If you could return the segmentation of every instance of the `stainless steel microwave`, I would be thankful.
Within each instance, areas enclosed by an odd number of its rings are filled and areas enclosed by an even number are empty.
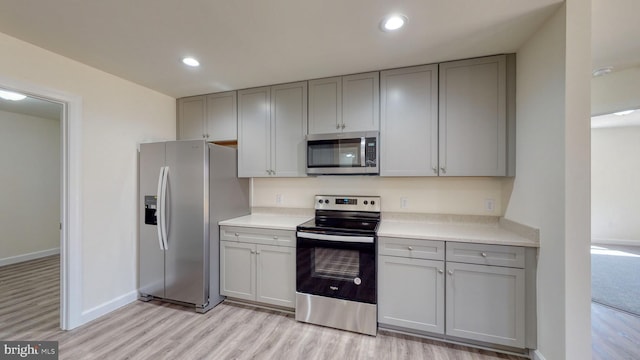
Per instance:
[[[346,133],[322,134],[313,134],[307,136],[307,174],[326,175],[365,174],[372,175],[379,174],[379,167],[378,163],[379,153],[379,132],[344,132]]]

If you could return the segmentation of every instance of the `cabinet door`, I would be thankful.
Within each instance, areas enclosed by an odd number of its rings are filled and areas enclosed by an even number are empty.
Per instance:
[[[177,126],[177,140],[193,140],[206,138],[204,130],[206,113],[206,96],[195,96],[193,97],[182,98],[177,100],[178,113]]]
[[[506,55],[489,57],[444,63],[440,64],[439,133],[439,164],[441,176],[506,176]]]
[[[256,245],[252,244],[241,243],[225,241],[220,241],[220,294],[236,298],[255,301],[256,297],[255,258]]]
[[[266,177],[271,175],[271,157],[270,100],[270,87],[263,87],[238,91],[238,177]]]
[[[380,153],[381,162],[380,175],[385,176],[438,176],[438,65],[428,65],[415,67],[383,71],[380,76],[381,80],[381,130],[380,134],[382,146]]]
[[[361,131],[379,131],[379,72],[368,73],[343,76],[342,81],[343,92],[342,115],[342,130],[346,132]]]
[[[237,140],[237,95],[236,91],[230,91],[228,92],[211,94],[207,96],[206,102],[207,106],[206,133],[208,141],[228,141]]]
[[[525,312],[525,286],[524,269],[447,262],[446,301],[446,335],[520,348],[524,348]]]
[[[272,132],[271,142],[272,168],[275,172],[274,176],[290,177],[306,176],[306,149],[305,136],[307,132],[307,82],[294,83],[275,86],[271,87],[271,110]]]
[[[291,308],[295,308],[295,248],[263,245],[257,245],[257,294],[256,301]]]
[[[379,256],[379,267],[378,272],[379,280],[378,319],[379,323],[434,333],[444,333],[444,261],[437,261],[387,256]]]
[[[342,77],[331,77],[333,78],[318,79],[309,81],[309,112],[308,116],[309,128],[309,134],[335,133],[340,131],[342,122]]]

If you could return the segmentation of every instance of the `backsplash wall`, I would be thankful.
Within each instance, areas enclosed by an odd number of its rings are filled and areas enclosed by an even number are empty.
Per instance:
[[[304,178],[254,178],[252,190],[252,207],[314,208],[313,197],[318,194],[341,195],[372,195],[381,196],[382,212],[396,212],[500,216],[504,215],[503,192],[509,188],[510,179],[478,177],[440,178],[418,177],[338,176],[321,176]],[[486,200],[493,200],[493,211],[485,210]],[[406,198],[405,207],[401,207],[401,198]]]

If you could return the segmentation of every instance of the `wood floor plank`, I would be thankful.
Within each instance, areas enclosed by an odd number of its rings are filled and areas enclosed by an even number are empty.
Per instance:
[[[381,330],[375,337],[298,322],[289,314],[226,302],[219,305],[205,314],[197,314],[193,310],[173,304],[154,301],[148,303],[137,301],[72,331],[59,331],[59,257],[53,256],[24,263],[0,267],[0,340],[50,340],[59,342],[60,359],[129,359],[133,360],[194,359],[300,359],[310,360],[341,359],[399,359],[468,360],[523,359],[516,356],[471,348]],[[593,314],[593,339],[594,359],[640,359],[640,319],[596,304],[592,306]]]

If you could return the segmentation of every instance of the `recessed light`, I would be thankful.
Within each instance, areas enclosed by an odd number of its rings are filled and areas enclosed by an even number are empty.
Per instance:
[[[399,29],[403,27],[407,23],[408,19],[406,16],[399,14],[394,14],[384,17],[381,22],[380,25],[381,30],[386,32],[390,31],[394,31]]]
[[[613,114],[620,116],[628,115],[634,112],[636,110],[626,110],[624,111],[616,112]]]
[[[187,65],[193,67],[197,67],[200,65],[199,61],[192,57],[186,57],[182,59],[182,62]]]
[[[22,100],[26,98],[26,96],[22,94],[14,92],[4,90],[0,90],[0,98],[7,100],[16,101]]]
[[[607,66],[605,67],[599,68],[593,71],[592,75],[595,77],[602,76],[608,74],[612,72],[614,68],[611,66]]]

